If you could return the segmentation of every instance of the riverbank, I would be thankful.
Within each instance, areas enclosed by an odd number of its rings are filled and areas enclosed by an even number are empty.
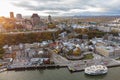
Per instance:
[[[7,69],[8,71],[13,70],[26,70],[35,69],[39,69],[52,68],[63,68],[67,66],[54,65],[41,65],[39,66],[22,66],[20,67],[21,66],[17,67],[13,66],[15,67],[11,66],[13,67],[8,67]]]
[[[7,67],[7,69],[8,71],[13,70],[25,70],[38,69],[44,69],[48,68],[46,69],[54,68],[52,69],[57,68],[69,68],[67,69],[71,72],[77,72],[84,71],[85,68],[91,66],[91,65],[95,65],[95,60],[88,60],[84,61],[73,61],[65,65],[57,64],[59,65],[54,64],[50,65],[44,65],[36,66],[38,65],[34,66],[36,65],[26,66],[15,66]],[[100,63],[99,61],[99,64],[107,66],[109,68],[115,67],[119,67],[120,66],[120,62],[112,59],[109,59],[109,63],[105,62],[104,63],[102,62]],[[104,59],[103,60],[104,62]]]
[[[22,80],[20,79],[25,80],[111,80],[116,79],[114,80],[119,80],[120,76],[119,75],[120,71],[120,67],[115,67],[113,68],[109,68],[108,74],[106,75],[95,76],[91,76],[85,75],[83,71],[81,72],[70,73],[66,68],[57,68],[47,69],[43,69],[27,70],[22,70],[22,71],[20,70],[16,71],[12,70],[14,71],[7,71],[0,73],[0,80]]]
[[[105,57],[104,59],[100,60],[99,59],[96,64],[96,61],[97,60],[88,60],[80,62],[77,63],[79,64],[70,64],[68,67],[69,71],[73,72],[77,72],[84,71],[85,68],[93,65],[99,65],[97,64],[101,65],[104,65],[108,67],[109,68],[116,67],[120,67],[120,61],[119,61],[112,59],[108,58],[107,61]]]

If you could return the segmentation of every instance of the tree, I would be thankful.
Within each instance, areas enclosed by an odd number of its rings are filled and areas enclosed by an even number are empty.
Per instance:
[[[48,28],[55,28],[57,26],[55,24],[51,23],[49,23],[48,26]]]
[[[68,55],[72,55],[73,54],[73,50],[72,49],[67,52]]]
[[[2,58],[4,53],[6,52],[4,50],[1,46],[0,49],[0,58]]]
[[[15,28],[15,24],[11,22],[12,23],[8,22],[6,23],[4,23],[3,26],[6,30],[13,30]]]

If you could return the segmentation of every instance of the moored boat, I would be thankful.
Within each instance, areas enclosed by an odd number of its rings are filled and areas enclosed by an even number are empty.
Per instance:
[[[92,75],[102,75],[107,73],[108,72],[108,68],[106,66],[100,65],[93,65],[89,67],[84,68],[86,69],[84,70],[85,74]]]
[[[76,71],[75,70],[74,68],[69,66],[68,69],[72,72]]]
[[[3,72],[7,70],[7,68],[2,68],[4,69],[0,69],[0,72]]]

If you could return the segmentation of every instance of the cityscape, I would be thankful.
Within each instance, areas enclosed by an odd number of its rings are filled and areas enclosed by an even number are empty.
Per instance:
[[[119,7],[118,0],[113,0],[109,3],[106,6],[99,1],[93,0],[90,2],[86,0],[86,4],[80,0],[81,3],[76,3],[80,1],[78,0],[73,1],[71,0],[69,2],[61,0],[53,0],[55,1],[49,0],[42,1],[37,0],[23,1],[24,0],[18,1],[7,1],[5,0],[4,5],[10,4],[14,6],[14,10],[12,7],[9,7],[8,12],[6,11],[8,7],[4,8],[7,13],[0,13],[0,76],[0,80],[58,80],[74,80],[72,79],[79,80],[81,79],[86,80],[114,80],[112,79],[118,80],[120,79],[119,75],[120,69],[120,18],[119,11],[116,7]],[[24,11],[19,11],[17,7],[23,7]],[[116,4],[116,6],[110,7],[111,3]],[[46,3],[46,7],[42,4]],[[99,7],[95,5],[99,3]],[[68,5],[73,3],[73,6]],[[29,13],[26,14],[27,9]],[[1,6],[2,10],[4,9]],[[83,7],[79,6],[82,5]]]

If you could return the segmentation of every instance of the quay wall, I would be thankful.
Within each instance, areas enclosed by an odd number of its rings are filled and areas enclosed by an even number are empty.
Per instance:
[[[52,68],[65,68],[67,66],[54,65],[43,65],[39,66],[33,66],[21,67],[8,67],[7,69],[8,71],[13,70],[26,70],[39,69],[44,69],[49,68],[47,69]]]

